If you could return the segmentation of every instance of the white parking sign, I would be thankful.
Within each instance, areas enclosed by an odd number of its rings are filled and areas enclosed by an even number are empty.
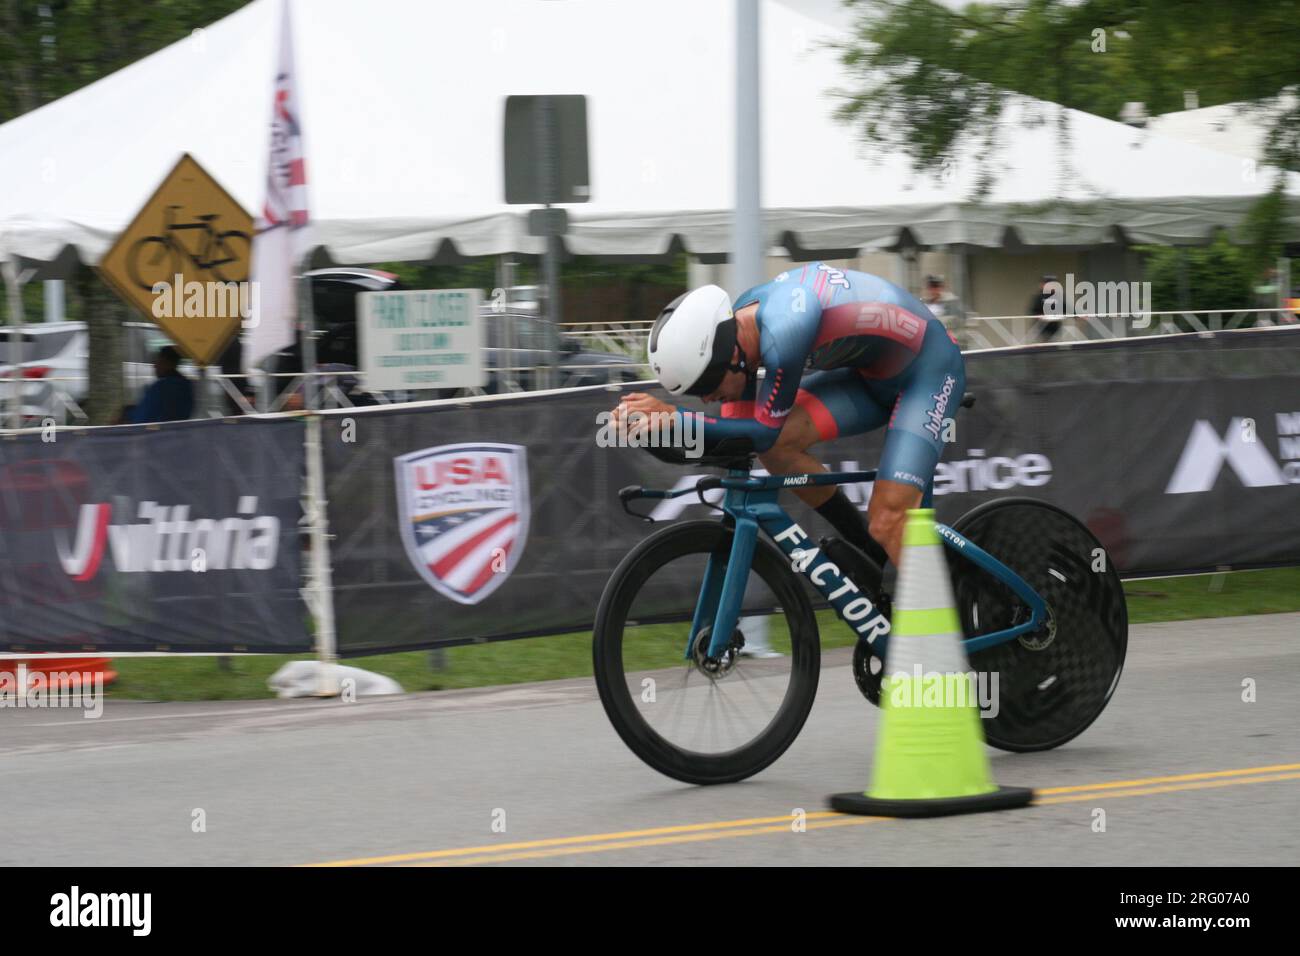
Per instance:
[[[371,292],[358,295],[358,324],[361,368],[366,374],[367,387],[377,391],[480,387],[487,381],[483,361],[484,327],[479,315],[482,291],[475,289]]]

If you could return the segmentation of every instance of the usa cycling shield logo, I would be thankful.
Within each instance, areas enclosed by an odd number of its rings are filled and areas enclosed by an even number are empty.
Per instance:
[[[466,443],[433,447],[394,458],[401,533],[406,551],[417,571],[438,593],[469,606],[481,602],[503,584],[519,561],[526,540],[530,511],[525,447],[517,445],[490,443]]]

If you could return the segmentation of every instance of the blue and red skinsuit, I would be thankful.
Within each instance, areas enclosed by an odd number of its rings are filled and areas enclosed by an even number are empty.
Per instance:
[[[679,408],[681,415],[696,417],[705,449],[724,437],[748,437],[760,453],[774,445],[786,417],[798,405],[809,414],[822,440],[888,427],[877,478],[910,484],[926,492],[943,448],[944,419],[954,417],[965,389],[964,360],[954,340],[923,303],[899,287],[877,276],[814,262],[793,269],[740,295],[733,303],[734,312],[756,302],[762,366],[766,372],[761,384],[752,378],[740,400],[722,404],[720,418]]]

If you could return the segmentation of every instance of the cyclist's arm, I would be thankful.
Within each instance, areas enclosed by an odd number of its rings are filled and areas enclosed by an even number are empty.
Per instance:
[[[753,417],[721,418],[678,407],[675,411],[686,434],[701,443],[706,453],[724,439],[744,438],[752,442],[754,451],[763,453],[773,445],[780,431],[780,427],[771,428],[760,424]]]

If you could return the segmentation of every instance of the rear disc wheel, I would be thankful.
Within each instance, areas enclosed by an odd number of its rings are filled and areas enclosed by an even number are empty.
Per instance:
[[[1040,630],[969,654],[970,665],[991,692],[996,689],[994,715],[981,720],[987,742],[998,749],[1020,752],[1054,749],[1079,735],[1099,716],[1113,694],[1122,670],[1127,648],[1127,611],[1122,585],[1111,561],[1090,531],[1064,510],[1034,499],[1014,498],[995,500],[972,510],[953,524],[954,529],[1002,562],[1030,585],[1047,603],[1048,619]],[[945,549],[952,574],[955,603],[967,638],[1013,627],[1029,618],[1029,610],[1013,592],[972,563]]]

